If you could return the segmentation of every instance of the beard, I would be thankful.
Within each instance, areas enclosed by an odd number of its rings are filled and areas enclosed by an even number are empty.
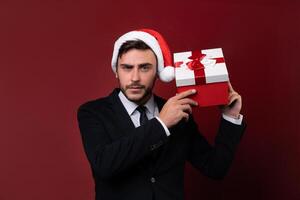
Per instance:
[[[149,100],[152,95],[152,90],[154,86],[155,80],[152,85],[149,87],[147,87],[143,85],[135,83],[128,85],[124,86],[126,87],[121,87],[121,85],[120,84],[120,88],[123,93],[126,97],[127,99],[139,105],[143,105],[144,104]],[[130,91],[133,90],[138,90],[140,91],[130,92]]]

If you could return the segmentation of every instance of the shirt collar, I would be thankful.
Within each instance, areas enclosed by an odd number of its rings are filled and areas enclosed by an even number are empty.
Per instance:
[[[127,99],[127,98],[123,93],[121,90],[118,95],[121,101],[129,115],[132,115],[133,113],[139,105]],[[147,109],[148,112],[150,112],[150,114],[154,115],[155,109],[155,104],[154,97],[152,94],[150,98],[144,105]]]

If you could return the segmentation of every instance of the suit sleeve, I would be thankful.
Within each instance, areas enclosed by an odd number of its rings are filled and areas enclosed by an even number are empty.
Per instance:
[[[136,164],[152,151],[167,140],[167,137],[163,128],[159,121],[155,118],[151,119],[144,125],[134,129],[131,129],[130,132],[124,133],[128,130],[119,130],[127,136],[121,137],[117,140],[112,141],[109,133],[108,132],[105,120],[100,117],[91,109],[85,106],[81,106],[78,111],[78,122],[82,137],[84,148],[94,173],[99,177],[103,179],[109,179],[120,176]]]
[[[190,144],[191,144],[189,148],[188,159],[193,166],[201,171],[205,175],[212,178],[217,179],[223,179],[228,171],[234,157],[235,152],[239,142],[242,136],[246,126],[243,121],[242,125],[238,125],[231,123],[227,121],[222,118],[220,124],[218,132],[216,137],[214,146],[210,145],[204,137],[198,132],[198,128],[196,123],[192,120],[189,121],[190,133]]]

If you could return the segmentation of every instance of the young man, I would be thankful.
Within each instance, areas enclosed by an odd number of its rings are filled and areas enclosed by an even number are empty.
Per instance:
[[[166,101],[152,93],[157,77],[164,81],[171,81],[173,77],[171,66],[165,67],[171,63],[170,52],[165,42],[159,33],[148,29],[129,32],[120,37],[115,43],[112,61],[112,67],[119,82],[119,88],[115,89],[109,96],[83,104],[78,111],[78,119],[84,146],[93,174],[95,182],[96,200],[128,199],[133,200],[170,200],[184,198],[183,184],[184,180],[184,165],[187,160],[203,174],[216,179],[220,179],[224,177],[233,159],[235,150],[245,128],[240,112],[241,108],[241,97],[230,85],[229,104],[235,101],[234,106],[228,106],[224,108],[214,146],[210,145],[198,131],[197,125],[192,118],[192,107],[198,103],[187,97],[196,91],[191,90],[178,94]]]

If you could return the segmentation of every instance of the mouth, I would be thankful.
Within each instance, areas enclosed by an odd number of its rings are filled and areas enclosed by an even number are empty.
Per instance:
[[[139,86],[131,86],[127,88],[129,89],[129,90],[133,92],[139,92],[145,87]]]

